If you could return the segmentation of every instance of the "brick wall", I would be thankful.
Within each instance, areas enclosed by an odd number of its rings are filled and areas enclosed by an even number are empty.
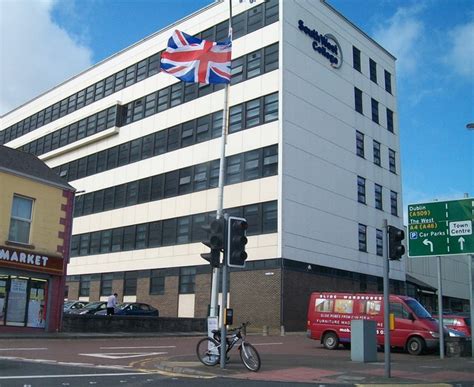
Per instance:
[[[69,282],[67,283],[68,287],[68,299],[71,300],[77,300],[79,296],[79,282],[77,281],[73,281],[75,282]]]
[[[232,272],[230,278],[230,305],[234,311],[234,325],[240,324],[241,322],[250,321],[252,325],[252,329],[257,329],[265,325],[274,330],[280,330],[280,299],[281,269],[272,269],[270,270],[240,271]]]
[[[211,291],[212,273],[210,272],[207,274],[202,274],[196,275],[195,288],[195,312],[194,317],[201,318],[206,318],[208,314],[208,307],[210,303]]]
[[[137,301],[147,303],[159,309],[160,317],[176,317],[178,308],[178,294],[179,276],[170,276],[165,278],[165,290],[163,295],[149,294],[150,282],[150,278],[139,278],[137,285]]]

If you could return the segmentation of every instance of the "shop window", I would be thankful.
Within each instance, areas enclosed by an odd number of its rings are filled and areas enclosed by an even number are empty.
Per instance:
[[[9,241],[21,243],[25,244],[29,244],[30,236],[30,231],[32,219],[33,199],[28,198],[16,195],[14,195],[13,199],[11,215],[9,235]]]

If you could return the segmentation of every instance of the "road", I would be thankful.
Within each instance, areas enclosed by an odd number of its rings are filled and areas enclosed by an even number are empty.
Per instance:
[[[119,385],[144,386],[160,381],[159,385],[172,386],[189,385],[189,377],[193,378],[192,385],[202,385],[211,386],[219,382],[228,385],[279,385],[312,384],[341,384],[345,385],[375,383],[447,383],[470,386],[474,383],[474,360],[470,358],[446,358],[441,360],[438,355],[432,354],[416,357],[403,353],[392,353],[392,379],[384,378],[383,353],[378,353],[378,361],[374,363],[359,363],[350,361],[350,351],[342,349],[331,351],[325,350],[318,342],[312,341],[301,335],[273,336],[249,335],[248,340],[256,346],[262,359],[262,369],[257,373],[248,372],[241,362],[237,350],[233,350],[226,368],[204,366],[198,360],[195,353],[195,346],[200,337],[128,337],[74,338],[0,339],[0,387],[21,386],[78,386],[96,384],[115,387]]]

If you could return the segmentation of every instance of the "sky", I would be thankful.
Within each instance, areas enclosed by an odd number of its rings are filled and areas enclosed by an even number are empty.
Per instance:
[[[461,199],[466,193],[474,197],[474,130],[466,130],[466,124],[474,122],[474,0],[326,0],[335,8],[394,55],[397,59],[397,87],[404,213],[408,204],[439,200]],[[209,4],[213,0],[0,0],[0,115],[4,114],[63,81],[183,17]]]

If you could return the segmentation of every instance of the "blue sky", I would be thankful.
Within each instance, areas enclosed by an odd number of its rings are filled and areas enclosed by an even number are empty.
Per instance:
[[[461,198],[465,192],[474,197],[474,131],[466,130],[466,124],[474,121],[474,1],[468,0],[327,0],[338,10],[397,57],[397,82],[402,164],[403,194],[404,207],[410,203]],[[64,80],[194,11],[210,4],[213,0],[0,0],[0,115],[5,113]]]

